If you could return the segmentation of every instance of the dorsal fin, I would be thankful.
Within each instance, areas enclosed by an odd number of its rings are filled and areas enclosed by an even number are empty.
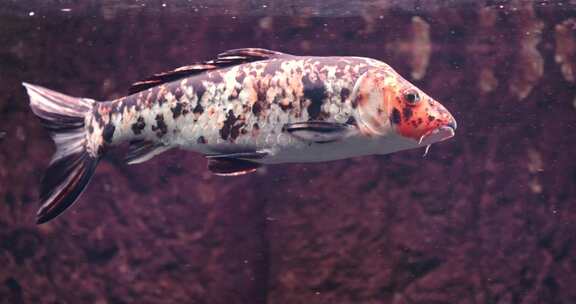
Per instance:
[[[205,71],[228,67],[245,63],[250,62],[265,60],[282,56],[291,56],[284,53],[258,48],[243,48],[241,49],[235,49],[224,52],[218,55],[216,59],[181,67],[174,70],[162,73],[156,74],[151,77],[133,84],[129,90],[130,95],[158,85],[205,72]]]

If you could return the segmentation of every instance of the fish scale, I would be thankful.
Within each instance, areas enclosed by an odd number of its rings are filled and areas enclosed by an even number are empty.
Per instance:
[[[284,124],[300,120],[323,120],[344,123],[350,118],[353,106],[346,93],[351,91],[359,75],[369,67],[368,59],[359,58],[342,60],[321,57],[301,59],[272,59],[264,62],[248,63],[241,66],[212,71],[205,75],[197,75],[149,89],[99,106],[107,109],[98,111],[112,114],[110,120],[94,120],[94,130],[102,129],[109,123],[113,124],[116,130],[112,140],[113,144],[124,141],[128,138],[174,142],[183,147],[191,148],[198,145],[235,143],[250,144],[261,147],[266,141],[265,137],[271,134],[280,134]],[[158,114],[167,127],[167,133],[158,132]],[[198,137],[204,137],[203,143],[198,143]]]

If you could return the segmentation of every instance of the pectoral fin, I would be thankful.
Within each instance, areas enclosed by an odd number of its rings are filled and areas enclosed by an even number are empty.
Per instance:
[[[144,162],[161,153],[171,148],[160,143],[156,143],[149,141],[134,141],[130,143],[129,150],[124,160],[129,164],[136,164]]]
[[[316,121],[309,121],[305,122],[286,124],[283,129],[284,131],[289,133],[293,136],[302,140],[317,143],[326,143],[338,141],[353,134],[354,130],[350,125],[332,122]]]
[[[220,158],[208,158],[208,168],[213,174],[221,176],[238,176],[254,172],[262,165],[251,161],[233,158],[228,158],[222,157]]]
[[[211,159],[231,158],[244,159],[261,159],[269,155],[269,151],[263,150],[258,150],[258,151],[236,152],[231,153],[213,154],[206,155],[206,158]]]

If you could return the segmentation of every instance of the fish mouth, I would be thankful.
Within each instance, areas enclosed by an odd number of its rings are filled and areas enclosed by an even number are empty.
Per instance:
[[[419,145],[430,145],[434,143],[440,142],[448,139],[454,137],[456,128],[455,124],[450,124],[448,125],[442,126],[435,129],[422,136],[419,141]]]

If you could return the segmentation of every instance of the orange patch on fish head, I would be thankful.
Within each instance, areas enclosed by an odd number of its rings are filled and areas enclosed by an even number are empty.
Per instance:
[[[385,136],[391,132],[414,141],[420,145],[426,145],[453,137],[456,126],[456,121],[446,108],[403,78],[389,67],[388,69],[369,70],[362,75],[356,83],[353,93],[353,106],[357,108],[360,132],[369,136]]]
[[[390,121],[393,127],[399,135],[415,140],[420,144],[426,145],[453,137],[457,125],[455,119],[445,107],[407,81],[402,79],[395,88],[395,97],[391,100],[390,113]]]

